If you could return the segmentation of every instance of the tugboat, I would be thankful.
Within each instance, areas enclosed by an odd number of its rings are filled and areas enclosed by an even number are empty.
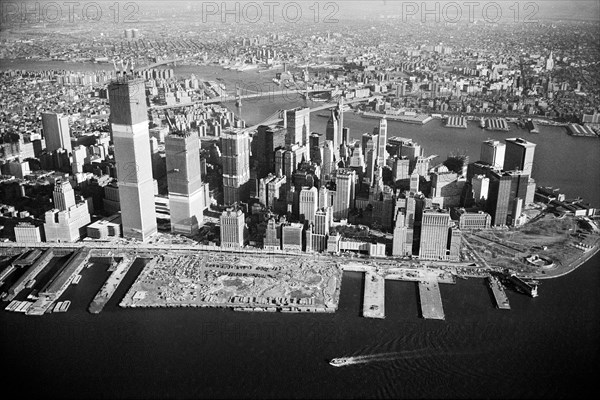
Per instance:
[[[352,364],[353,362],[351,361],[353,361],[352,357],[342,357],[340,358],[335,358],[330,361],[329,364],[336,367],[339,367]]]

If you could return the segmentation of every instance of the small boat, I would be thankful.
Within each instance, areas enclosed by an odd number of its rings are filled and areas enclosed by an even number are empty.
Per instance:
[[[66,301],[65,300],[59,310],[59,312],[66,312],[71,304],[71,301],[69,300]]]
[[[342,357],[340,358],[335,358],[330,361],[329,364],[336,367],[339,367],[352,364],[352,358],[350,357]]]

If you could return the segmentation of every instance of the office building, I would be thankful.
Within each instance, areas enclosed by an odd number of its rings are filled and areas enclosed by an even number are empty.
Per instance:
[[[332,141],[326,140],[323,144],[322,150],[323,160],[321,167],[321,182],[327,182],[331,180],[334,172],[336,169],[335,153]]]
[[[316,211],[315,216],[315,221],[313,225],[312,233],[311,238],[311,250],[315,252],[324,252],[327,248],[327,241],[329,232],[331,217],[330,213],[332,209],[329,207],[321,207]]]
[[[50,154],[59,149],[65,149],[68,154],[72,152],[69,124],[68,117],[62,114],[52,113],[42,113],[42,121],[44,138],[46,143],[46,149]]]
[[[471,181],[473,194],[473,197],[476,203],[485,202],[488,196],[490,179],[483,175],[475,175]]]
[[[120,224],[121,226],[121,216],[118,214],[113,215],[113,216],[99,220],[91,224],[86,227],[87,237],[98,240],[107,240],[112,237],[120,237],[121,233]]]
[[[333,211],[333,216],[335,220],[347,219],[350,211],[354,206],[356,172],[350,169],[342,168],[337,170],[336,175],[336,193]]]
[[[341,137],[339,118],[339,111],[336,109],[331,109],[329,118],[326,127],[326,135],[325,139],[331,141],[333,145],[334,151],[339,159],[339,150],[341,142]]]
[[[53,195],[54,207],[60,211],[67,211],[76,204],[74,191],[68,179],[57,179],[54,186]]]
[[[129,79],[122,77],[115,80],[109,85],[110,119],[114,146],[119,192],[119,200],[122,217],[123,237],[136,239],[144,241],[153,236],[157,233],[157,226],[154,202],[154,188],[149,140],[148,119],[144,81],[143,79]]]
[[[267,201],[265,205],[269,208],[274,209],[276,208],[276,203],[280,198],[285,200],[285,191],[286,176],[277,176],[269,180],[266,185],[267,187],[267,193],[266,197]]]
[[[450,220],[450,214],[445,212],[431,211],[424,211],[422,218],[419,257],[424,260],[447,260],[448,251]]]
[[[365,183],[371,185],[375,184],[375,172],[377,168],[376,163],[376,149],[371,148],[366,153],[366,162],[365,175],[364,179]]]
[[[386,165],[387,155],[387,148],[386,150],[387,142],[387,119],[383,117],[380,121],[378,133],[378,145],[377,164],[381,169]]]
[[[410,178],[409,169],[410,171],[410,160],[406,157],[395,157],[394,160],[392,171],[393,180],[396,182],[400,180],[406,180]]]
[[[277,251],[281,250],[281,231],[282,223],[277,221],[274,216],[267,221],[267,225],[263,242],[263,248],[268,251]]]
[[[413,172],[410,177],[410,191],[414,193],[420,192],[419,191],[420,175],[418,174],[416,170]]]
[[[250,170],[249,166],[250,146],[248,132],[237,130],[227,130],[221,137],[221,158],[223,169],[223,182],[224,202],[227,206],[239,202],[248,202],[250,194]]]
[[[396,218],[394,232],[393,232],[392,255],[395,256],[406,256],[412,254],[412,243],[407,243],[407,234],[408,228],[406,225],[404,212],[403,214],[401,210],[398,210]]]
[[[91,222],[88,206],[86,202],[82,202],[72,206],[67,210],[62,210],[54,209],[46,212],[44,227],[45,237],[47,242],[75,242],[85,236],[85,226]]]
[[[38,226],[28,222],[20,222],[14,227],[15,239],[16,243],[41,243],[42,239],[40,226]]]
[[[285,145],[290,146],[296,144],[303,146],[308,144],[308,137],[310,133],[310,108],[299,108],[301,107],[286,111],[286,122],[287,126],[286,141]]]
[[[318,199],[319,195],[317,187],[306,187],[306,186],[301,189],[299,196],[299,216],[301,221],[307,221],[313,224],[315,219],[315,214],[317,210],[318,206]]]
[[[83,172],[83,168],[86,162],[87,156],[87,148],[84,146],[76,146],[72,152],[73,161],[72,166],[72,173],[75,175]]]
[[[287,251],[303,251],[303,224],[299,223],[290,223],[282,225],[282,250]]]
[[[505,156],[506,150],[506,145],[497,140],[487,140],[482,143],[481,148],[480,156],[480,160],[490,165],[495,169],[502,169],[504,165]]]
[[[476,213],[470,213],[466,212],[461,214],[459,218],[459,228],[462,230],[471,230],[490,229],[491,225],[492,218],[490,214],[481,211]]]
[[[532,173],[536,144],[530,142],[521,138],[511,138],[505,140],[506,144],[506,151],[503,169],[506,171],[510,171],[517,170],[521,171],[525,174],[531,176]]]
[[[230,207],[223,211],[220,217],[220,231],[221,247],[228,248],[243,248],[247,238],[247,231],[245,221],[245,216],[241,209],[237,207]]]
[[[490,180],[489,185],[488,198],[486,204],[486,210],[492,217],[492,222],[493,226],[502,226],[507,225],[510,217],[516,217],[513,215],[514,207],[514,199],[517,198],[526,201],[528,197],[529,181],[529,175],[519,171],[507,171],[503,172],[491,171],[486,175]]]
[[[170,212],[171,231],[175,233],[191,235],[195,234],[203,223],[204,197],[201,174],[199,149],[200,143],[197,134],[188,132],[171,134],[166,137],[165,146]]]
[[[362,139],[361,146],[362,144],[363,153],[366,157],[368,151],[370,150],[374,150],[375,152],[375,157],[376,159],[377,155],[378,135],[374,133],[365,133],[362,135]]]
[[[312,132],[309,138],[309,152],[311,162],[312,162],[318,165],[322,165],[322,152],[320,146],[320,140],[321,134]]]

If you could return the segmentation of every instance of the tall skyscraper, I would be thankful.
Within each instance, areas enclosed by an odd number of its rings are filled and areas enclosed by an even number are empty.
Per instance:
[[[240,248],[244,246],[246,240],[247,234],[245,223],[245,216],[241,209],[235,207],[231,207],[223,211],[220,217],[220,231],[221,247],[227,247]]]
[[[362,136],[362,147],[363,153],[366,157],[368,151],[374,149],[375,159],[377,155],[378,135],[373,133],[364,133]]]
[[[507,224],[509,215],[514,217],[513,212],[514,199],[518,198],[524,202],[527,201],[529,185],[529,176],[521,171],[510,171],[500,172],[490,171],[487,175],[489,182],[488,196],[486,204],[486,210],[492,217],[492,224],[495,226],[503,226]]]
[[[334,153],[333,142],[327,139],[323,144],[322,150],[323,160],[321,168],[321,181],[326,182],[331,179],[331,177],[336,168],[335,158]]]
[[[337,170],[336,177],[336,193],[333,212],[333,215],[335,219],[339,220],[348,218],[350,209],[354,207],[355,187],[355,171],[350,169],[342,168]]]
[[[366,152],[366,158],[365,162],[366,166],[365,171],[365,182],[371,185],[375,184],[376,157],[376,149],[372,148]]]
[[[227,205],[231,205],[237,202],[247,202],[249,198],[249,182],[250,178],[249,159],[249,137],[247,132],[236,130],[230,130],[221,135],[221,157],[223,168],[223,180],[224,202]]]
[[[320,139],[321,135],[318,133],[312,132],[309,138],[309,148],[310,160],[318,165],[322,165],[322,152],[320,148]]]
[[[401,157],[405,157],[409,159],[410,164],[409,169],[410,169],[409,173],[413,173],[412,172],[416,167],[417,159],[423,155],[423,150],[420,145],[416,143],[409,139],[405,140],[402,140],[398,146],[397,154]]]
[[[197,134],[187,132],[179,134],[171,134],[165,138],[165,146],[167,173],[167,179],[169,195],[171,230],[173,233],[194,234],[203,223],[204,195],[202,188],[202,183],[199,151],[200,145]]]
[[[415,168],[415,170],[410,176],[410,191],[416,194],[419,190],[420,177]]]
[[[148,118],[144,83],[143,79],[118,78],[109,85],[110,119],[114,145],[123,231],[123,237],[145,240],[157,233],[157,226],[154,199],[154,193],[151,158],[149,141]]]
[[[332,141],[334,150],[336,151],[336,154],[339,154],[339,147],[341,142],[340,139],[341,134],[339,130],[339,119],[338,110],[334,109],[330,109],[330,116],[327,123],[326,128],[326,140]]]
[[[527,140],[520,138],[511,138],[505,140],[506,144],[506,151],[503,169],[506,171],[519,170],[530,176],[532,175],[534,156],[536,144],[527,141]]]
[[[549,71],[553,70],[554,67],[553,52],[551,51],[549,56],[546,62],[546,70]]]
[[[497,140],[487,140],[482,143],[481,148],[480,156],[480,160],[489,164],[496,169],[502,169],[504,165],[505,156],[506,150],[506,145]]]
[[[340,142],[339,144],[343,143],[343,138],[342,138],[344,127],[344,100],[343,96],[340,96],[338,102],[338,108],[337,106],[338,114],[338,132],[340,136]]]
[[[55,208],[61,211],[66,211],[76,204],[74,191],[69,181],[70,180],[60,180],[60,179],[56,181],[55,186],[53,192],[53,199]]]
[[[281,222],[276,221],[275,217],[271,217],[268,221],[263,242],[263,248],[268,251],[274,251],[281,250]]]
[[[449,240],[448,242],[450,222],[450,213],[431,211],[427,211],[423,213],[421,231],[419,256],[421,259],[438,260],[442,260],[446,259]]]
[[[393,233],[393,237],[392,256],[401,256],[410,255],[412,246],[408,246],[407,241],[407,232],[408,228],[405,221],[405,214],[400,210],[398,210],[396,218],[394,231]]]
[[[301,220],[303,219],[312,223],[314,223],[315,219],[315,214],[318,207],[318,197],[319,193],[317,188],[313,186],[314,187],[303,187],[299,195],[299,212]]]
[[[43,131],[46,144],[46,150],[51,153],[60,148],[66,149],[68,153],[72,153],[69,124],[68,123],[68,117],[61,114],[53,113],[42,113],[42,119]]]
[[[382,168],[386,165],[387,156],[387,152],[386,148],[387,144],[387,119],[383,117],[380,121],[378,136],[379,134],[378,146],[378,150],[377,165]]]
[[[310,108],[296,108],[291,110],[286,110],[286,122],[287,126],[286,145],[290,146],[295,144],[304,145],[308,144],[308,139],[310,132]]]
[[[284,191],[286,180],[286,176],[278,176],[268,181],[267,186],[267,201],[266,206],[272,209],[276,209],[276,200],[279,200],[280,198],[285,199],[285,195]]]
[[[318,209],[315,214],[315,220],[311,237],[311,247],[312,251],[318,252],[322,252],[326,250],[327,246],[327,240],[329,233],[330,222],[331,218],[330,213],[330,207],[324,207]]]

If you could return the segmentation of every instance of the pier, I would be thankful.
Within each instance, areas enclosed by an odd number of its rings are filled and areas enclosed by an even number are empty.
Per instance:
[[[420,306],[421,306],[422,317],[426,319],[433,319],[444,320],[445,318],[438,281],[434,279],[419,281],[418,287],[419,287]]]
[[[460,128],[467,129],[468,125],[467,124],[467,118],[463,116],[449,116],[447,121],[445,127],[454,128]]]
[[[89,313],[99,314],[110,299],[116,290],[118,286],[133,264],[136,258],[128,256],[124,256],[113,272],[111,274],[105,283],[96,295],[89,307]]]
[[[372,270],[365,272],[364,302],[363,300],[363,317],[385,319],[385,279]]]
[[[79,274],[84,267],[91,254],[91,248],[83,247],[73,253],[66,263],[44,287],[39,291],[39,297],[27,311],[27,315],[41,315],[48,311],[53,303],[60,298],[60,297],[68,287],[75,276]]]
[[[53,249],[47,249],[29,268],[11,287],[8,292],[7,300],[13,300],[18,294],[26,285],[30,280],[35,278],[48,264],[52,259],[54,257],[54,253]]]
[[[490,288],[491,289],[496,302],[497,307],[500,309],[510,309],[510,305],[508,299],[501,282],[497,277],[491,275],[487,277],[487,281]]]

